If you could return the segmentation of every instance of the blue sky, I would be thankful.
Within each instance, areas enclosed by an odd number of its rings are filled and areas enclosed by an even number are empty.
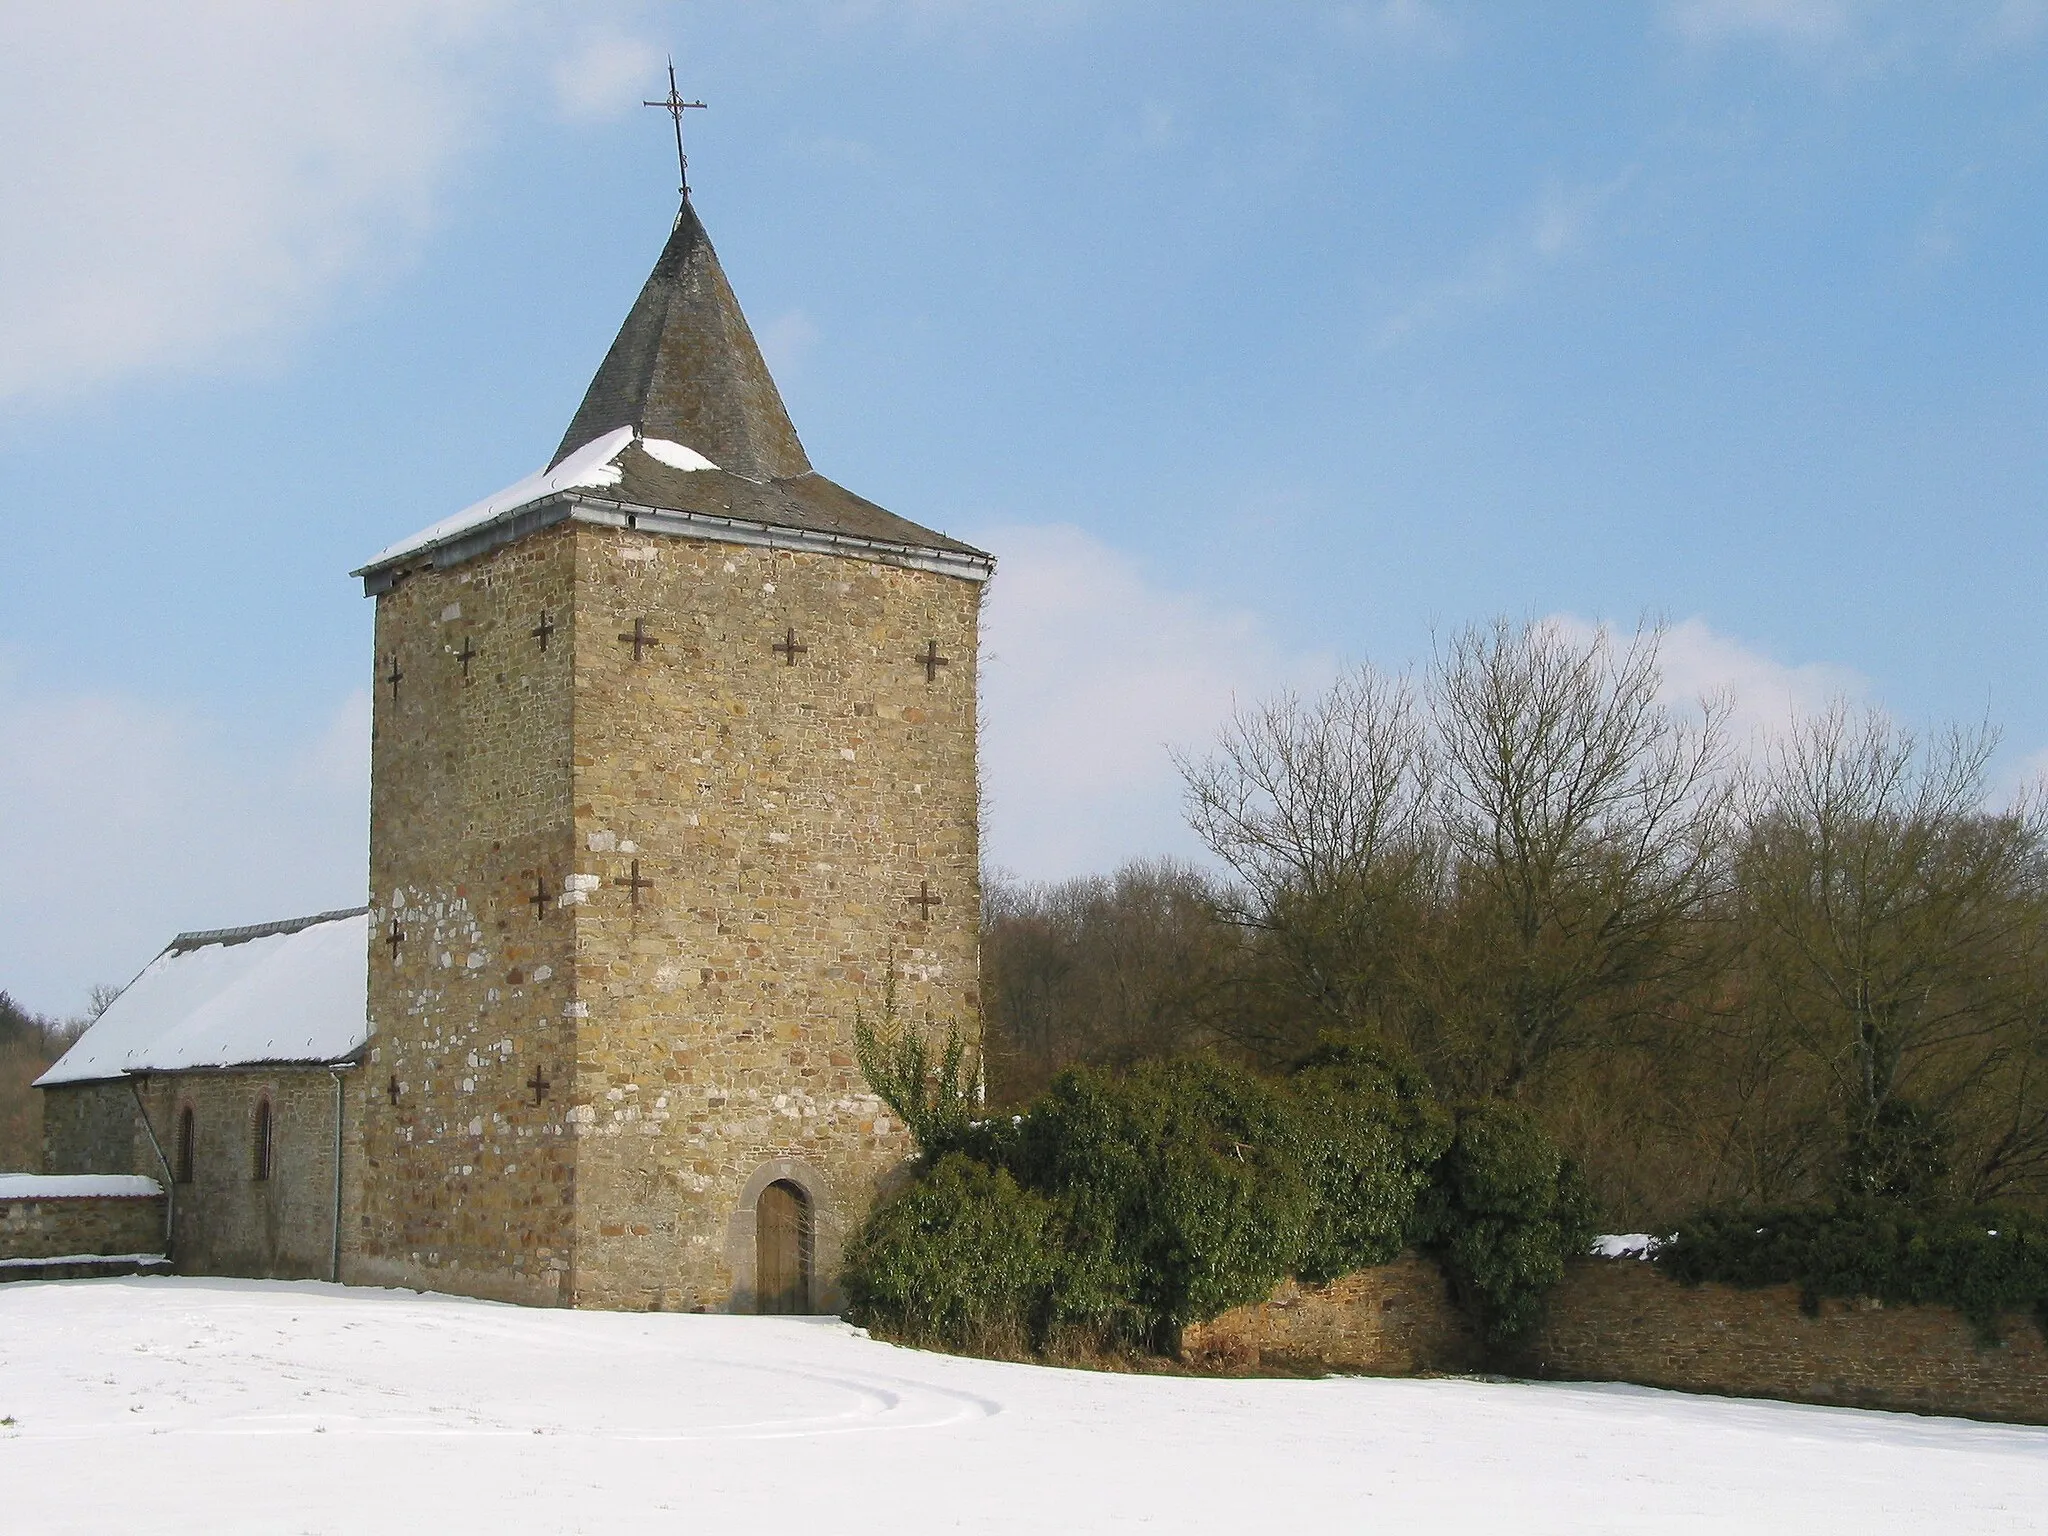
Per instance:
[[[1434,634],[1496,614],[1669,622],[1673,692],[1734,686],[1749,729],[1846,693],[1919,724],[1988,717],[2005,727],[2004,784],[2048,766],[2040,635],[2048,478],[2048,1],[1682,0],[1637,5],[1217,4],[1098,0],[765,0],[742,6],[379,0],[312,8],[227,0],[193,8],[87,3],[0,15],[0,493],[0,988],[60,1013],[139,968],[171,933],[362,900],[370,607],[345,572],[381,547],[544,462],[662,242],[674,204],[667,119],[640,107],[673,49],[687,95],[696,200],[818,467],[889,508],[997,551],[986,658],[990,860],[1039,878],[1089,871],[1145,851],[1189,852],[1166,744],[1200,747],[1236,700],[1317,683],[1345,660],[1427,661]]]

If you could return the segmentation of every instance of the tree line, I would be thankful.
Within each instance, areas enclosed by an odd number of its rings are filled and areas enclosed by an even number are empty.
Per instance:
[[[117,989],[95,986],[86,1016],[62,1020],[34,1013],[0,990],[0,1172],[41,1171],[41,1113],[37,1095],[31,1085],[69,1046],[111,1000]]]
[[[1278,1073],[1332,1041],[1366,1043],[1411,1061],[1448,1102],[1510,1101],[1534,1114],[1583,1167],[1608,1223],[1652,1227],[1708,1205],[1790,1206],[1857,1195],[2048,1207],[2048,814],[2036,793],[1995,803],[1988,772],[1998,736],[1988,726],[1915,733],[1876,711],[1838,704],[1756,744],[1731,742],[1727,698],[1668,705],[1653,627],[1628,636],[1498,621],[1459,632],[1416,675],[1356,667],[1317,697],[1286,695],[1238,712],[1209,752],[1180,759],[1188,817],[1215,865],[1141,860],[1111,875],[1045,885],[987,881],[983,988],[990,1094],[1005,1107],[1031,1101],[1061,1068],[1210,1053]]]

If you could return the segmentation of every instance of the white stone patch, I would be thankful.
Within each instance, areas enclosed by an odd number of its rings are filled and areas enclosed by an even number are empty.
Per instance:
[[[587,844],[589,851],[596,853],[614,852],[618,845],[618,837],[616,832],[609,830],[594,830],[587,835]]]
[[[471,951],[466,958],[466,968],[472,970],[481,969],[487,962],[487,955],[481,951]]]
[[[781,832],[770,832],[766,835],[771,843],[784,844],[789,843],[789,834]]]
[[[582,1019],[589,1017],[589,1006],[587,1002],[578,1001],[564,1005],[563,1016],[567,1018]]]
[[[636,854],[640,851],[636,842],[629,839],[621,839],[618,846],[618,850],[621,854],[630,855]]]
[[[849,762],[853,762],[857,760],[857,755],[854,749],[848,748],[841,748],[838,753],[842,759]]]
[[[657,550],[649,544],[640,546],[627,546],[620,549],[619,554],[621,559],[632,562],[651,563],[657,558]]]
[[[728,574],[736,574],[738,568],[734,562],[728,560],[723,562],[722,569],[723,573]]]
[[[537,983],[544,982],[552,978],[553,974],[552,967],[545,964],[534,967],[530,978]]]
[[[461,603],[457,602],[448,605],[441,611],[440,622],[445,623],[459,620],[462,615]]]
[[[469,1136],[480,1138],[483,1133],[483,1121],[480,1116],[469,1121]]]
[[[439,957],[439,965],[443,968],[452,968],[453,962],[451,952],[443,951]]]
[[[772,582],[763,583],[762,590],[765,594],[773,594],[776,590],[776,585]]]

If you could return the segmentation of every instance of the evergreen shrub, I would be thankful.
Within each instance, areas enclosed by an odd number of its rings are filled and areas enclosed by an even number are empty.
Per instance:
[[[1803,1307],[1813,1312],[1822,1297],[1872,1297],[1891,1304],[1940,1304],[1956,1307],[1972,1322],[1985,1345],[1996,1343],[1999,1313],[2028,1307],[2048,1336],[2048,1226],[2038,1217],[2007,1210],[1915,1207],[1877,1200],[1848,1201],[1832,1208],[1774,1211],[1709,1210],[1686,1223],[1654,1255],[1661,1270],[1684,1282],[1714,1281],[1751,1288],[1790,1283],[1800,1286]]]
[[[940,1158],[900,1196],[879,1206],[854,1237],[846,1255],[844,1281],[852,1318],[898,1339],[994,1354],[1016,1354],[1038,1343],[1061,1261],[1053,1208],[1044,1198],[1020,1189],[1009,1173],[955,1153]]]
[[[1177,1353],[1181,1328],[1238,1305],[1262,1299],[1287,1275],[1310,1219],[1314,1195],[1295,1150],[1301,1136],[1290,1097],[1273,1085],[1210,1060],[1145,1063],[1121,1075],[1085,1068],[1062,1073],[1023,1119],[1010,1164],[1021,1183],[1057,1202],[1072,1263],[1055,1302],[1056,1320],[1090,1329],[1112,1341]]]
[[[1589,1191],[1576,1165],[1564,1156],[1527,1109],[1497,1101],[1483,1101],[1458,1108],[1454,1135],[1418,1203],[1413,1231],[1417,1243],[1441,1261],[1460,1300],[1492,1344],[1503,1344],[1527,1332],[1539,1320],[1545,1293],[1563,1277],[1566,1259],[1587,1253],[1595,1233],[1595,1213]]]
[[[1530,1325],[1569,1253],[1585,1251],[1592,1228],[1583,1182],[1529,1115],[1506,1105],[1444,1109],[1413,1066],[1368,1046],[1326,1045],[1285,1077],[1271,1080],[1204,1058],[1142,1063],[1123,1072],[1077,1066],[1060,1074],[1022,1116],[972,1121],[959,1111],[963,1091],[951,1050],[936,1058],[921,1045],[881,1044],[870,1036],[862,1048],[871,1083],[920,1138],[924,1158],[912,1185],[874,1211],[848,1251],[845,1280],[851,1318],[892,1336],[972,1350],[1016,1340],[1041,1349],[1053,1335],[1174,1355],[1186,1326],[1265,1298],[1283,1277],[1318,1284],[1424,1245],[1443,1262],[1459,1297],[1497,1342]]]

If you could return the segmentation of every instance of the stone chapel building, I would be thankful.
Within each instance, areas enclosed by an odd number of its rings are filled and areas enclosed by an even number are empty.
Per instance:
[[[658,1309],[835,1310],[839,1245],[912,1146],[859,1077],[852,1030],[893,989],[900,1018],[978,1028],[977,620],[991,556],[887,512],[813,471],[687,193],[665,248],[544,471],[384,551],[356,572],[377,604],[368,909],[179,938],[45,1077],[46,1171],[164,1173],[172,1179],[173,1260],[188,1272],[330,1276],[542,1304]],[[310,1004],[327,1025],[294,1031],[290,1011]]]

